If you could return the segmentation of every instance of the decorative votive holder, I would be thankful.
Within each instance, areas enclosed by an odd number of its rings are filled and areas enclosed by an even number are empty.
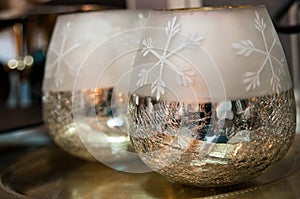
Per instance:
[[[130,38],[139,41],[139,34],[134,34],[131,30],[138,29],[144,25],[148,12],[144,11],[112,10],[107,11],[92,12],[63,15],[58,17],[47,54],[47,58],[43,86],[43,113],[45,122],[49,129],[49,134],[56,144],[65,151],[80,158],[93,161],[98,160],[111,166],[121,170],[127,169],[118,167],[119,163],[136,157],[130,144],[128,134],[124,130],[126,123],[120,119],[114,118],[112,112],[113,107],[112,103],[113,87],[121,76],[131,69],[135,54],[129,51],[119,58],[119,53],[126,52],[127,47],[127,43]],[[137,48],[139,43],[135,42],[131,48]],[[119,100],[123,99],[122,95],[118,95]]]
[[[142,37],[140,49],[137,55],[132,73],[130,89],[131,94],[128,113],[130,128],[130,135],[133,146],[140,157],[150,168],[176,182],[200,186],[227,186],[251,180],[279,161],[287,152],[290,147],[294,137],[296,124],[295,103],[294,94],[285,56],[281,45],[268,13],[264,6],[242,6],[240,7],[225,7],[190,9],[182,9],[166,11],[151,11]]]

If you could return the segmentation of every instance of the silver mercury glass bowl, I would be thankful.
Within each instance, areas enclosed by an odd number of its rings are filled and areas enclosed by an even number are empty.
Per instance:
[[[128,53],[119,59],[109,64],[109,68],[105,68],[108,62],[112,61],[115,57],[119,56],[117,50],[126,49],[127,42],[131,37],[137,40],[140,35],[133,35],[131,29],[136,29],[142,27],[147,17],[147,11],[112,10],[70,14],[58,16],[47,54],[43,87],[43,110],[44,120],[49,129],[49,134],[56,144],[62,149],[72,155],[86,160],[99,161],[110,166],[119,168],[117,163],[115,166],[109,163],[131,160],[135,156],[130,154],[133,150],[127,133],[123,131],[124,121],[118,120],[113,117],[112,109],[112,105],[113,88],[120,77],[126,72],[131,69],[134,57],[134,53]],[[123,100],[122,94],[117,94],[117,100]]]
[[[131,95],[128,112],[131,142],[142,160],[152,169],[173,181],[197,186],[212,187],[232,185],[250,180],[258,176],[285,156],[291,145],[295,134],[296,120],[295,100],[291,81],[285,57],[279,40],[266,9],[262,6],[254,7],[247,6],[243,7],[226,7],[163,11],[152,11],[146,25],[149,29],[143,34],[141,51],[137,56],[132,76]]]

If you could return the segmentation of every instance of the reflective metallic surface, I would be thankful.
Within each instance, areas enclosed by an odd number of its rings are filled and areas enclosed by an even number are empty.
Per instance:
[[[240,199],[251,199],[255,198],[264,199],[280,199],[284,198],[295,199],[300,197],[300,158],[299,154],[300,146],[300,138],[298,134],[290,150],[286,156],[273,167],[261,176],[253,181],[240,185],[218,188],[206,188],[192,187],[170,182],[163,177],[153,172],[141,174],[135,174],[119,172],[100,164],[90,163],[73,157],[56,148],[43,148],[29,152],[7,166],[1,170],[0,183],[0,198],[10,199],[21,198],[65,199],[118,198],[148,198],[146,199],[163,198],[177,199],[186,198],[217,198]],[[134,162],[130,162],[134,166]]]
[[[126,159],[126,152],[132,150],[128,135],[120,130],[119,128],[123,124],[119,121],[115,121],[112,116],[111,101],[112,89],[89,89],[75,92],[73,110],[72,107],[72,91],[58,92],[49,92],[44,94],[43,99],[43,111],[44,119],[49,129],[49,135],[53,138],[54,142],[64,150],[73,155],[88,160],[96,161],[95,159],[86,148],[94,150],[96,154],[100,153],[101,160],[106,161],[113,161],[116,159]],[[78,115],[75,122],[73,115]],[[82,134],[80,138],[78,130]],[[87,140],[82,140],[86,138]]]
[[[131,139],[135,149],[143,161],[152,169],[176,182],[199,186],[220,186],[231,185],[251,180],[260,174],[283,157],[290,147],[295,134],[296,122],[296,111],[293,90],[290,90],[277,94],[240,100],[201,104],[197,103],[187,103],[158,101],[154,98],[133,95],[131,100],[129,113],[131,128]]]

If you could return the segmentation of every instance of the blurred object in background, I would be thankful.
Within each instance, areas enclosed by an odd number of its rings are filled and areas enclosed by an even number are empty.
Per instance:
[[[15,45],[15,52],[12,53],[11,57],[8,61],[4,60],[4,64],[5,68],[8,73],[9,77],[9,92],[6,104],[10,108],[15,108],[19,105],[22,109],[23,108],[30,106],[32,101],[31,98],[31,91],[30,86],[28,81],[28,77],[30,73],[34,61],[32,56],[28,55],[24,55],[24,51],[26,51],[26,46],[24,46],[23,31],[23,26],[21,23],[17,23],[12,26],[12,29],[14,38],[10,45]],[[3,46],[4,48],[7,46]]]
[[[42,123],[41,116],[41,84],[43,76],[45,57],[45,53],[55,20],[56,15],[40,15],[38,16],[31,16],[25,19],[18,19],[11,24],[0,30],[0,52],[1,74],[1,83],[0,96],[0,116],[3,122],[0,123],[0,132],[38,124]]]
[[[1,0],[0,7],[0,17],[3,21],[4,20],[10,19],[25,12],[26,9],[28,8],[29,4],[26,0]]]

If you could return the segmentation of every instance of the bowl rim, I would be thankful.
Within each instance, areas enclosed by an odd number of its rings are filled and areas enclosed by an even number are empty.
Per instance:
[[[160,10],[163,11],[209,11],[226,10],[235,10],[248,9],[252,9],[265,8],[265,6],[263,5],[240,5],[236,6],[228,5],[224,5],[222,6],[208,6],[198,7],[184,8],[180,8],[164,9]]]

